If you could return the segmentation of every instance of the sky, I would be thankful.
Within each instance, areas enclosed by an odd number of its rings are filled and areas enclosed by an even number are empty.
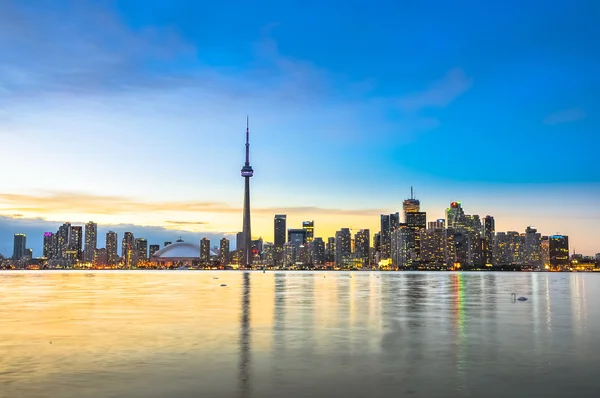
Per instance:
[[[231,237],[242,228],[244,142],[246,115],[250,117],[251,163],[256,173],[251,182],[253,236],[273,241],[273,214],[288,214],[288,228],[300,227],[303,220],[315,220],[315,236],[329,237],[342,227],[379,229],[379,214],[399,211],[412,186],[429,221],[441,218],[451,201],[461,200],[466,213],[495,216],[497,231],[523,231],[530,224],[544,234],[569,234],[571,249],[589,255],[600,252],[600,118],[600,27],[600,3],[594,0],[518,1],[302,1],[209,2],[164,0],[124,1],[56,1],[4,0],[0,2],[0,254],[12,255],[13,233],[28,233],[27,244],[40,256],[44,231],[56,231],[61,223],[98,222],[100,235],[110,229],[147,238],[150,244],[185,239]]]

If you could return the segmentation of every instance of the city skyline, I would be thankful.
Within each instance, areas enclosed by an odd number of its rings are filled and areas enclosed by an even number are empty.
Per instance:
[[[334,3],[318,6],[326,24],[301,11],[328,40],[303,30],[295,14],[277,8],[260,13],[241,5],[244,31],[222,30],[239,19],[217,4],[201,10],[197,6],[158,1],[114,7],[86,2],[50,6],[43,2],[3,2],[0,6],[0,51],[7,56],[0,63],[0,132],[6,144],[0,162],[4,182],[0,194],[0,253],[11,255],[14,233],[40,236],[66,221],[82,226],[91,219],[98,223],[98,237],[108,230],[138,231],[151,242],[207,237],[233,236],[240,231],[243,200],[237,167],[244,150],[238,143],[245,114],[253,116],[253,163],[261,172],[252,180],[253,237],[273,241],[272,215],[286,213],[288,228],[301,228],[302,221],[315,220],[316,236],[327,238],[343,227],[379,231],[379,215],[400,212],[412,184],[429,221],[443,217],[449,202],[461,200],[471,214],[495,216],[497,231],[523,231],[529,224],[548,235],[563,233],[577,252],[592,255],[600,245],[600,169],[593,153],[600,143],[597,114],[599,99],[594,94],[600,86],[597,40],[584,29],[593,25],[594,6],[559,1],[542,16],[535,6],[506,1],[499,12],[489,16],[489,6],[472,1],[461,28],[449,25],[457,10],[440,1],[404,9],[389,4],[388,16],[373,27],[356,7],[340,16]],[[410,22],[426,15],[430,23],[420,26]],[[485,37],[491,45],[472,37]],[[41,254],[41,240],[34,253]]]

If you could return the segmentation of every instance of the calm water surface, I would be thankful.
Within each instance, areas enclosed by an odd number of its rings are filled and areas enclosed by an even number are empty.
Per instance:
[[[325,397],[600,397],[600,274],[517,273],[390,273],[272,272],[116,271],[82,272],[45,271],[39,272],[0,272],[0,397]],[[511,302],[511,292],[529,297],[527,302]]]

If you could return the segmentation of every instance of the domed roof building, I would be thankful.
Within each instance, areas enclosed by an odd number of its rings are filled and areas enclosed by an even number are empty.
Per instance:
[[[178,241],[163,248],[155,253],[150,259],[150,261],[166,264],[171,263],[191,264],[200,261],[200,246],[192,243],[185,242],[180,239]],[[210,255],[212,256],[216,255],[211,249]]]

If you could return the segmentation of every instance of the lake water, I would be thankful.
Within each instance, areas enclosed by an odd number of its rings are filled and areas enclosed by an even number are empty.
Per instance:
[[[330,397],[600,397],[600,274],[560,273],[371,273],[295,272],[83,271],[0,272],[0,397]],[[530,298],[524,302],[512,302],[511,293]]]

